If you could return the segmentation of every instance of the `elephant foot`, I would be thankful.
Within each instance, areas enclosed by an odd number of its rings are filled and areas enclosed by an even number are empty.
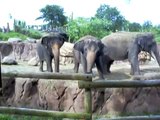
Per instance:
[[[46,70],[49,72],[53,72],[53,70]]]
[[[111,74],[111,71],[108,71],[104,72],[104,76],[105,75]]]
[[[40,72],[44,72],[42,68],[39,69]]]
[[[143,75],[139,72],[132,72],[131,70],[130,75]]]

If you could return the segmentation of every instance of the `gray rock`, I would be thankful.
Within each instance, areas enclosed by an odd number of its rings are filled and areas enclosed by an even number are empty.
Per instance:
[[[32,43],[36,43],[36,39],[30,38],[28,38],[24,41],[27,42]]]
[[[9,42],[15,43],[22,42],[22,39],[18,38],[9,38],[8,41]]]
[[[16,60],[12,57],[8,56],[4,57],[2,60],[2,64],[9,65],[17,65],[18,64]]]
[[[39,62],[39,61],[38,57],[34,57],[32,58],[28,61],[28,65],[35,66],[37,66]]]

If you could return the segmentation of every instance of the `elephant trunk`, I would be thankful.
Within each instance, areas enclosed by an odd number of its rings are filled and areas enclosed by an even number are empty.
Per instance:
[[[52,51],[54,56],[54,60],[55,72],[59,72],[59,60],[60,52],[60,48],[59,47],[55,47],[51,49],[53,50]]]
[[[156,59],[160,67],[160,57],[159,52],[156,44],[155,47],[152,48],[152,51],[155,56]]]
[[[86,59],[87,61],[87,73],[92,73],[92,69],[95,62],[96,56],[97,55],[93,52],[88,52],[87,55]]]

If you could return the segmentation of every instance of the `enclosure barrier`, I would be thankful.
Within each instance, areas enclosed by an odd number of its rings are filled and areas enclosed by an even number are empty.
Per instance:
[[[34,116],[42,116],[58,118],[66,118],[77,119],[92,120],[92,98],[91,89],[94,88],[114,88],[121,87],[119,88],[125,87],[123,88],[136,87],[159,87],[160,85],[160,78],[159,80],[160,74],[156,75],[158,76],[157,79],[147,80],[138,80],[142,78],[140,77],[141,78],[136,77],[137,80],[102,80],[92,81],[92,75],[86,74],[74,74],[48,73],[28,73],[10,72],[6,72],[2,71],[2,77],[16,77],[33,78],[52,79],[72,80],[78,80],[78,82],[79,88],[84,89],[85,89],[84,98],[84,102],[85,112],[83,113],[77,113],[61,112],[42,110],[30,109],[22,108],[4,107],[0,107],[0,113],[7,114],[29,115]],[[160,115],[151,115],[147,116],[135,116],[116,118],[103,118],[99,120],[160,120]]]
[[[90,103],[91,101],[91,90],[89,89],[85,89],[85,94],[84,105],[85,109],[84,113],[75,113],[55,111],[42,110],[32,109],[24,108],[6,107],[0,107],[0,113],[5,114],[12,114],[23,115],[38,116],[45,117],[62,118],[78,119],[85,120],[91,120],[92,118],[92,112],[91,114],[92,108],[91,109],[92,104]],[[90,74],[67,74],[57,73],[41,72],[37,72],[33,73],[29,72],[25,72],[25,73],[13,71],[13,72],[2,71],[1,74],[2,74],[2,78],[5,77],[9,77],[14,78],[18,77],[27,78],[38,78],[48,80],[48,79],[57,80],[57,79],[64,80],[76,80],[81,81],[83,80],[88,81],[92,81],[92,75]]]

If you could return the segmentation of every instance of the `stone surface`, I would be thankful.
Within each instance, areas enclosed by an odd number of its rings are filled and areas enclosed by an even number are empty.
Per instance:
[[[2,64],[9,65],[17,65],[18,63],[14,58],[10,56],[7,56],[2,59]]]
[[[77,82],[69,81],[55,80],[55,81],[50,80],[22,78],[15,78],[17,79],[9,78],[3,78],[3,87],[5,100],[4,101],[0,101],[0,105],[6,106],[23,107],[40,109],[49,110],[63,111],[72,112],[83,112],[84,110],[84,90],[78,88],[78,84]],[[154,113],[159,112],[160,108],[160,88],[154,87],[156,88],[111,88],[101,89],[97,90],[93,89],[92,92],[93,97],[92,98],[93,112],[97,114],[103,114],[101,115],[110,114],[116,115],[123,114],[134,114],[139,115],[145,113]]]
[[[31,59],[33,60],[36,56],[37,58],[36,43],[32,42],[34,43],[30,42],[14,42],[12,43],[13,47],[13,51],[11,55],[13,57],[17,60],[20,61],[30,61]],[[68,63],[73,63],[73,54],[72,52],[73,44],[65,42],[61,49],[60,50],[60,63],[63,65],[70,64]]]
[[[34,57],[32,58],[28,61],[28,65],[35,66],[37,66],[39,62],[39,61],[38,57]]]
[[[8,41],[9,42],[15,43],[22,42],[22,39],[18,38],[9,38]]]

